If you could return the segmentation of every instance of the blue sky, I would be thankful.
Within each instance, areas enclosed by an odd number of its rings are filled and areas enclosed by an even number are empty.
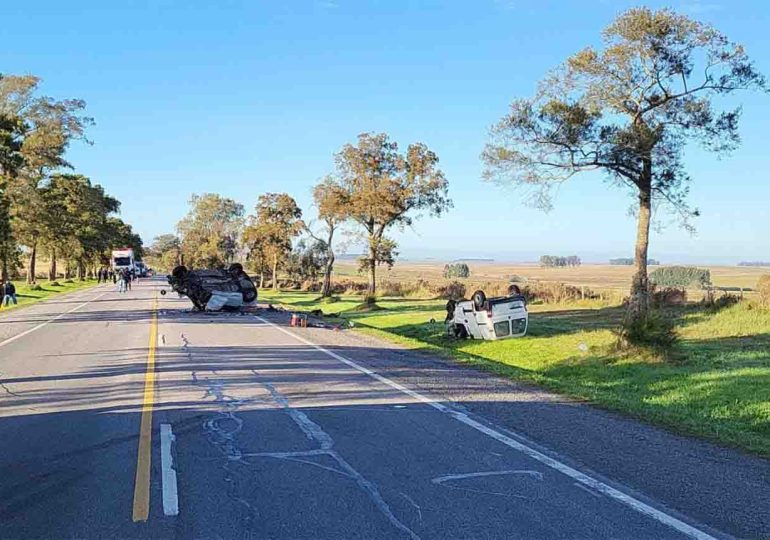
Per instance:
[[[149,242],[157,233],[170,232],[185,212],[190,193],[217,192],[241,201],[250,211],[260,193],[286,190],[312,216],[310,186],[333,168],[333,153],[364,131],[386,131],[404,147],[413,141],[423,141],[439,155],[455,206],[443,219],[420,219],[412,229],[395,233],[404,257],[491,257],[500,260],[532,260],[542,254],[577,254],[594,261],[632,254],[635,222],[627,213],[632,199],[594,175],[577,176],[560,190],[553,212],[546,214],[523,205],[518,193],[482,183],[480,156],[489,126],[501,117],[514,97],[530,96],[545,72],[582,47],[598,43],[600,32],[621,10],[639,2],[526,0],[420,1],[288,0],[284,1],[202,0],[39,1],[2,5],[0,72],[36,74],[44,79],[43,92],[56,98],[83,97],[97,125],[90,131],[94,146],[75,145],[69,155],[79,172],[90,176],[123,202],[122,216]],[[703,212],[694,237],[672,225],[652,237],[651,255],[666,261],[733,262],[746,259],[770,259],[770,183],[766,133],[770,117],[770,95],[742,94],[732,102],[744,104],[741,149],[720,160],[694,147],[687,153],[687,168],[693,178],[691,202]],[[761,71],[770,76],[770,5],[763,1],[687,1],[645,4],[654,7],[666,5],[713,24],[745,47]]]

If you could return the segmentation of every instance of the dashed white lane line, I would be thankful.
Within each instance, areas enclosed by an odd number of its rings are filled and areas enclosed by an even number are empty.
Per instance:
[[[78,305],[73,308],[39,324],[36,326],[0,342],[0,348],[15,341],[50,324],[50,323],[62,318],[67,315],[81,308],[103,296],[109,292],[109,290],[89,300]]]
[[[715,537],[669,514],[647,504],[618,489],[573,468],[568,465],[471,418],[467,415],[410,389],[375,372],[345,357],[327,349],[257,315],[258,320],[331,357],[366,375],[419,401],[426,404],[464,424],[486,435],[571,478],[577,482],[600,493],[689,537],[700,540],[716,540]]]
[[[179,512],[178,498],[177,479],[176,471],[174,467],[171,447],[175,440],[170,424],[160,424],[161,454],[162,484],[162,497],[164,514],[167,516],[176,516]]]

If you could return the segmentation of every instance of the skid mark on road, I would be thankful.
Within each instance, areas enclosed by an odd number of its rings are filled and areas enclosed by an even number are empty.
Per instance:
[[[419,540],[419,536],[397,518],[381,494],[377,485],[367,479],[350,464],[346,459],[333,449],[334,443],[332,437],[302,411],[291,407],[287,398],[271,383],[262,379],[257,370],[252,370],[254,377],[270,394],[270,403],[276,405],[289,416],[310,441],[318,442],[319,448],[307,451],[291,452],[270,452],[256,453],[244,452],[238,443],[238,436],[244,427],[243,420],[237,413],[245,405],[267,402],[261,398],[245,399],[233,397],[226,393],[225,383],[217,377],[217,370],[210,370],[214,376],[202,377],[193,368],[192,379],[194,384],[204,389],[203,400],[213,397],[221,410],[203,422],[203,427],[207,440],[226,458],[222,468],[225,474],[224,480],[228,486],[228,496],[235,502],[241,505],[245,512],[245,525],[249,530],[257,517],[257,509],[246,499],[238,494],[240,490],[235,466],[248,467],[254,464],[253,459],[278,459],[310,466],[345,477],[356,483],[361,490],[365,492],[378,510],[396,528],[415,540]],[[183,353],[190,365],[194,366],[192,349],[188,337],[180,333]],[[312,459],[321,456],[331,458],[339,468],[327,466]]]
[[[241,488],[238,479],[240,474],[236,467],[250,465],[247,461],[243,460],[243,453],[238,445],[237,436],[243,428],[243,421],[236,413],[243,404],[261,402],[261,399],[240,399],[229,396],[225,393],[224,384],[221,380],[214,377],[199,377],[194,369],[192,375],[193,383],[206,391],[202,399],[213,397],[215,402],[219,405],[221,411],[203,421],[203,427],[207,440],[224,455],[225,461],[221,466],[224,474],[223,478],[227,487],[227,496],[244,510],[244,527],[249,531],[257,518],[257,510],[248,500],[239,495]],[[185,335],[181,333],[182,348],[189,364],[193,365],[192,351],[189,346],[190,342]],[[212,373],[216,376],[217,372],[213,369]]]
[[[543,473],[532,470],[504,470],[502,471],[488,471],[472,473],[445,475],[434,478],[430,481],[434,484],[453,489],[477,493],[519,498],[526,500],[533,500],[533,498],[521,495],[483,490],[456,485],[449,483],[454,481],[495,476],[518,475],[529,476],[539,481],[543,481]]]
[[[320,454],[316,453],[312,455],[326,455],[336,461],[341,468],[344,475],[355,481],[358,485],[369,497],[381,513],[390,521],[393,526],[402,531],[414,539],[419,539],[418,535],[396,517],[387,503],[382,496],[377,485],[367,479],[361,474],[337,452],[333,449],[334,443],[333,438],[303,412],[290,406],[288,400],[273,384],[259,380],[261,384],[268,390],[276,403],[289,415],[308,438],[320,444]],[[296,459],[299,453],[286,454],[283,459],[306,462],[308,461]],[[318,464],[312,464],[334,472],[341,472]],[[253,370],[255,376],[260,377],[257,371]]]

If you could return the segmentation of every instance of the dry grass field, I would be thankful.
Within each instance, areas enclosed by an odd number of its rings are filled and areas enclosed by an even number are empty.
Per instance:
[[[572,268],[543,268],[535,264],[509,264],[494,262],[468,262],[471,272],[471,278],[478,281],[509,280],[513,275],[531,281],[561,282],[576,286],[586,286],[592,289],[609,289],[628,290],[634,267],[590,264]],[[436,261],[398,261],[392,270],[380,269],[378,278],[385,280],[412,280],[421,279],[430,280],[442,278],[444,262]],[[713,285],[720,287],[733,287],[754,288],[760,276],[764,274],[770,274],[770,268],[727,266],[706,266],[711,272]],[[339,278],[344,277],[357,278],[356,262],[344,259],[335,265],[335,275]]]

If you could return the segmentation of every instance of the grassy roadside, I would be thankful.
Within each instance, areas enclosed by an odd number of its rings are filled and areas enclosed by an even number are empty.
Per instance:
[[[94,286],[97,284],[96,280],[87,280],[83,281],[73,280],[68,281],[64,280],[58,280],[58,286],[54,285],[47,281],[38,282],[39,290],[33,290],[29,285],[18,282],[13,282],[17,290],[17,295],[18,305],[11,304],[7,307],[0,307],[0,318],[4,314],[18,308],[36,303],[52,297]]]
[[[355,310],[362,297],[343,297],[336,303],[318,303],[314,293],[260,291],[261,300],[301,310],[321,309],[326,313],[335,312],[361,330],[415,349],[425,350],[471,364],[510,378],[535,383],[555,391],[683,433],[703,437],[770,457],[770,312],[753,309],[746,302],[719,310],[684,307],[671,312],[677,319],[684,359],[669,364],[655,359],[619,357],[608,352],[614,338],[612,332],[623,312],[618,307],[588,302],[567,305],[531,306],[530,334],[524,338],[491,342],[450,340],[444,336],[444,301],[386,298],[378,302],[382,311],[359,312]]]

